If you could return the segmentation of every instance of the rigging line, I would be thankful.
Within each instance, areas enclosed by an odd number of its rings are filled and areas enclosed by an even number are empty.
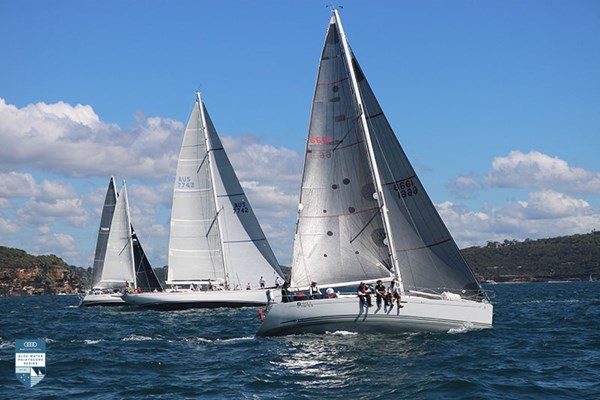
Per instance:
[[[354,123],[352,125],[347,131],[346,133],[338,143],[331,151],[335,151],[343,142],[350,133],[351,131],[355,129],[356,122],[358,118],[359,117],[355,117],[354,119]]]
[[[131,240],[131,235],[128,240],[124,246],[120,251],[118,255],[121,256],[122,253],[126,248],[129,244]]]
[[[214,218],[209,227],[205,236],[206,238],[209,235],[212,228],[216,222],[219,214],[224,208],[224,206],[222,206],[220,210],[216,213]]]
[[[208,157],[208,152],[209,154],[208,150],[205,155],[196,172],[196,174],[198,174],[204,163]]]
[[[353,241],[357,239],[365,230],[375,218],[376,216],[380,215],[381,208],[378,208],[378,210],[369,220],[366,224],[358,233],[355,237],[351,239],[349,243],[353,243]]]

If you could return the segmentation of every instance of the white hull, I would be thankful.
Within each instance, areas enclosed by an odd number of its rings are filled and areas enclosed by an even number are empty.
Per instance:
[[[216,291],[180,291],[176,292],[140,293],[128,294],[124,296],[124,300],[129,304],[149,308],[169,310],[175,309],[198,308],[208,308],[227,307],[232,308],[254,306],[263,306],[267,304],[267,297],[266,290],[220,290]],[[281,298],[280,289],[272,289],[271,295],[276,301]]]
[[[86,293],[82,299],[79,305],[80,307],[95,306],[122,306],[127,304],[123,299],[121,294],[114,293],[108,294],[100,294]]]
[[[395,305],[389,310],[382,305],[378,308],[373,298],[373,306],[369,308],[361,306],[356,296],[341,296],[337,298],[274,304],[267,308],[265,318],[257,332],[257,336],[277,336],[290,334],[321,333],[338,331],[395,333],[420,331],[437,332],[446,332],[452,329],[477,328],[492,328],[493,305],[487,303],[482,303],[464,300],[443,300],[404,296],[401,310]]]

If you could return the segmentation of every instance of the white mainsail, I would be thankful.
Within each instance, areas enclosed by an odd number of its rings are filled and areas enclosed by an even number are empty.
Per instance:
[[[272,250],[260,226],[227,156],[198,92],[195,104],[185,131],[178,162],[173,194],[167,284],[199,282],[210,280],[223,283],[226,288],[258,281],[259,277],[283,276]]]
[[[470,295],[479,294],[481,288],[427,194],[392,130],[347,42],[338,13],[335,9],[329,26],[321,59],[313,103],[298,216],[292,267],[292,286],[305,287],[314,279],[321,285],[338,286],[359,281],[396,278],[405,290],[439,293],[446,291]]]

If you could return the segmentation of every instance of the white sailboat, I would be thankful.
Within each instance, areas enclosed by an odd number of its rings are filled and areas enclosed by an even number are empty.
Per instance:
[[[348,44],[337,10],[333,10],[320,62],[311,116],[293,252],[291,286],[300,290],[307,289],[313,280],[322,288],[356,287],[360,282],[373,283],[378,280],[399,282],[403,308],[362,306],[356,294],[338,294],[332,298],[277,303],[266,307],[264,319],[256,335],[265,336],[343,330],[361,332],[445,331],[450,329],[469,327],[484,328],[492,326],[493,308],[432,203],[394,134]]]
[[[134,288],[139,287],[145,290],[162,290],[160,285],[145,255],[141,245],[131,223],[125,182],[118,195],[113,177],[111,176],[105,199],[98,236],[93,267],[92,289],[81,298],[80,306],[113,305],[126,305],[121,295],[127,287]]]
[[[162,309],[228,307],[267,305],[267,289],[258,287],[261,279],[272,282],[283,279],[281,269],[233,169],[198,92],[195,103],[185,131],[178,161],[176,177],[174,185],[170,229],[167,284],[172,288],[163,293],[128,294],[125,299],[129,304]]]

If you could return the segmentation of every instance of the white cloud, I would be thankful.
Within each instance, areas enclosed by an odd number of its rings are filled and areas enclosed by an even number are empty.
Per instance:
[[[529,188],[555,190],[567,193],[582,194],[600,194],[600,173],[588,171],[580,168],[570,166],[567,162],[556,157],[551,157],[537,151],[532,151],[525,153],[518,151],[512,151],[505,157],[496,157],[493,162],[491,171],[487,174],[486,179],[489,184],[499,187],[512,188]]]
[[[522,240],[528,238],[533,239],[568,235],[572,234],[589,232],[600,227],[600,214],[595,210],[584,200],[574,198],[564,194],[552,191],[531,192],[528,199],[509,202],[498,208],[491,208],[486,205],[481,211],[475,212],[449,202],[436,205],[442,218],[457,241],[460,247],[480,245],[489,240],[501,241],[505,239],[515,239]]]
[[[0,173],[0,197],[8,198],[23,197],[30,197],[39,194],[39,189],[35,179],[31,173],[20,173],[12,171],[14,172]]]
[[[34,236],[33,243],[33,251],[38,254],[54,254],[66,260],[77,257],[79,253],[77,248],[75,239],[70,235],[62,233],[55,233],[51,232],[50,228],[46,226],[42,226],[38,231],[42,234]]]
[[[134,128],[123,129],[117,125],[102,122],[91,106],[78,105],[74,106],[61,102],[53,104],[38,103],[19,108],[8,104],[0,97],[0,140],[3,144],[0,150],[0,169],[36,169],[48,171],[68,176],[87,176],[92,175],[104,177],[115,174],[130,177],[145,177],[156,178],[172,173],[184,125],[177,121],[157,117],[147,119]]]
[[[38,199],[31,199],[26,202],[23,207],[16,212],[17,216],[19,220],[32,226],[37,226],[54,222],[58,220],[65,221],[71,226],[76,227],[84,227],[88,224],[89,215],[83,206],[82,200],[78,198],[60,199],[49,201]]]
[[[465,199],[473,197],[476,191],[483,189],[483,184],[476,179],[475,177],[471,176],[459,176],[447,184],[446,188],[450,194],[457,198],[461,199]]]
[[[1,216],[0,217],[0,234],[13,234],[17,233],[21,231],[21,227],[12,221]]]

